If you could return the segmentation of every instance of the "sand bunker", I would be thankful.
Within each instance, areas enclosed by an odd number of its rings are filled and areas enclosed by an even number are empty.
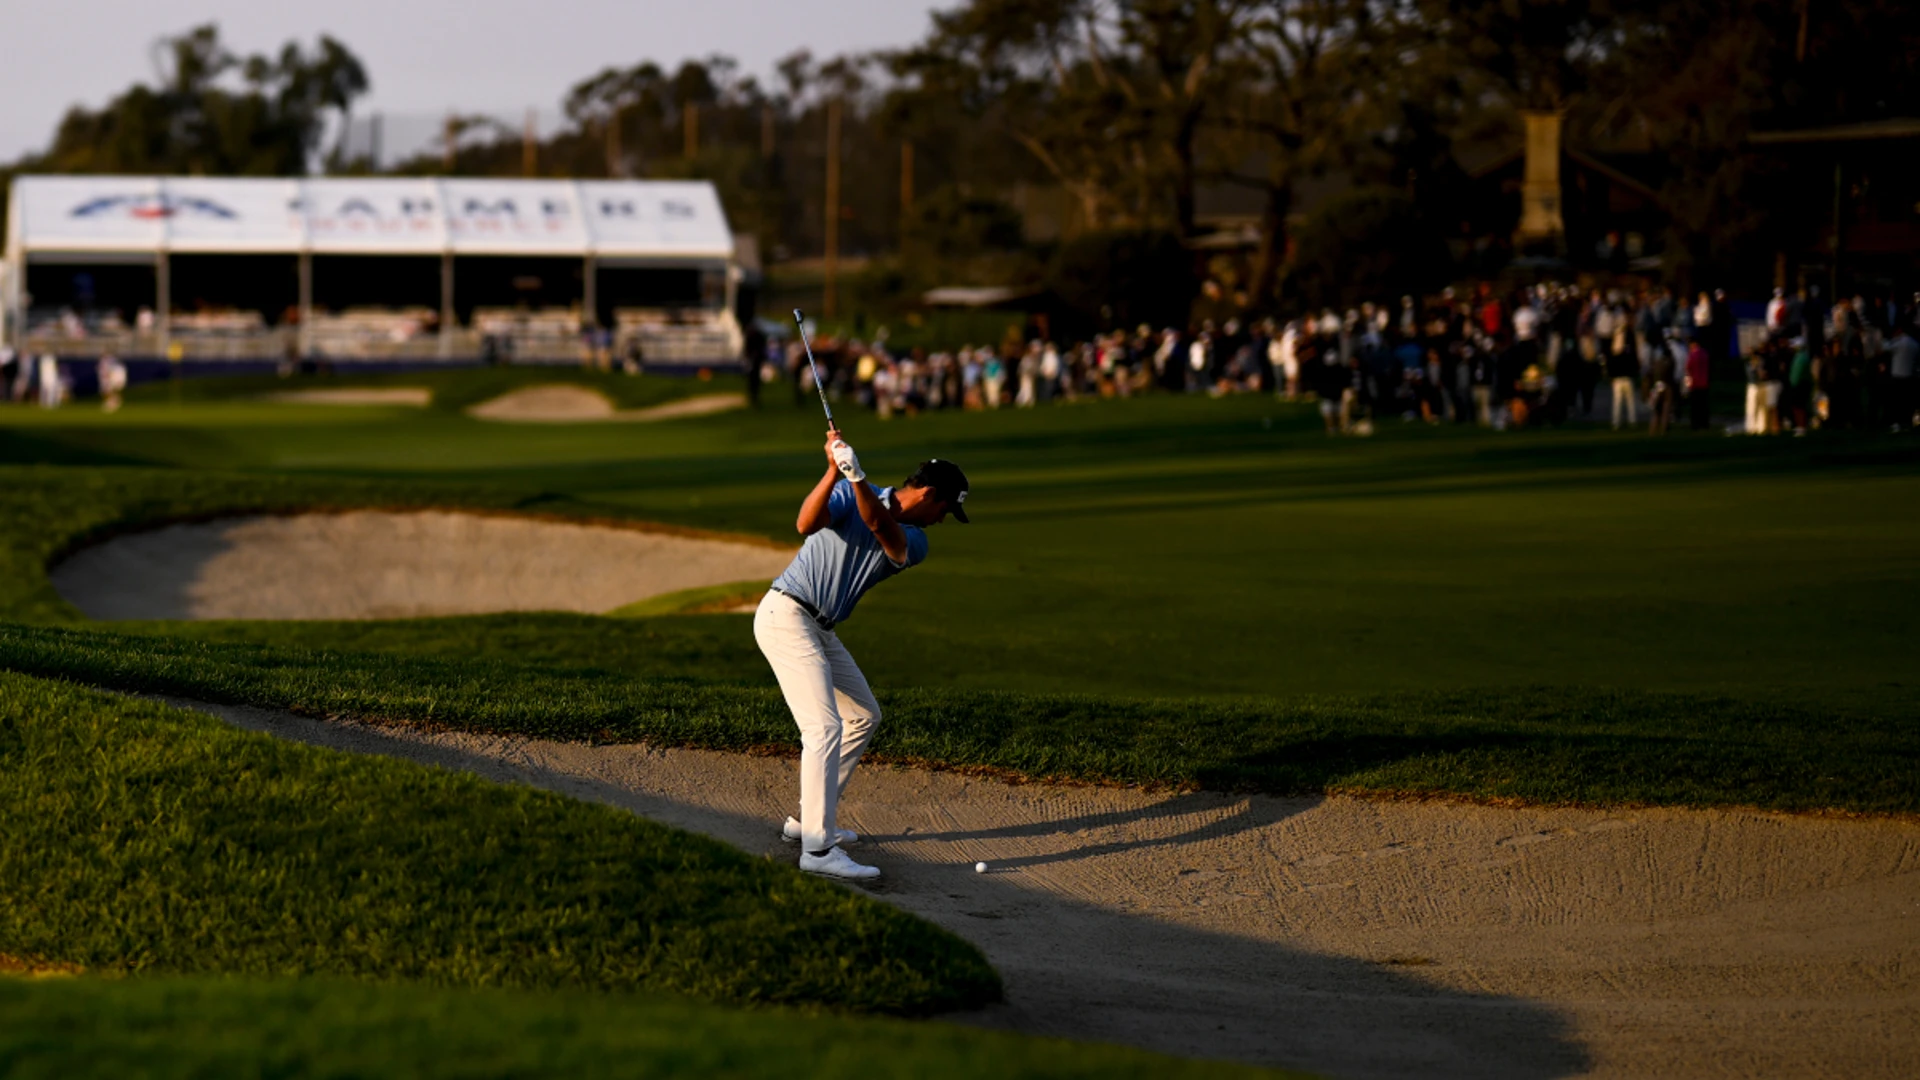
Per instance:
[[[97,619],[368,619],[536,610],[601,612],[674,591],[777,576],[792,554],[769,543],[461,512],[357,512],[240,518],[185,524],[119,537],[72,554],[49,572],[56,590],[88,616]]]
[[[746,403],[745,395],[728,393],[701,395],[642,409],[620,410],[605,396],[589,388],[565,384],[552,384],[515,390],[469,408],[468,414],[481,419],[508,422],[540,423],[605,422],[643,422],[704,415],[744,407]]]
[[[355,406],[382,405],[425,407],[431,404],[432,392],[424,387],[397,387],[393,388],[361,388],[315,389],[278,392],[261,395],[260,400],[278,403]]]
[[[1920,1054],[1920,823],[1799,817],[1738,811],[1510,809],[1432,802],[1151,793],[1128,789],[1005,784],[953,774],[884,767],[863,769],[842,805],[842,823],[865,835],[856,853],[886,870],[877,895],[975,941],[1006,979],[1007,1004],[957,1019],[1036,1033],[1135,1044],[1171,1053],[1301,1067],[1333,1077],[1790,1076],[1908,1076]],[[595,746],[316,721],[265,710],[191,705],[283,737],[442,765],[614,805],[790,862],[795,854],[773,831],[796,797],[794,761],[640,746]]]

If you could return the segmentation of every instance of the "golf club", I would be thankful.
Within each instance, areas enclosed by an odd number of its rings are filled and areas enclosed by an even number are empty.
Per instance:
[[[798,333],[807,357],[815,386],[820,398],[830,430],[837,430],[837,425],[834,419],[811,349],[806,330],[802,311],[796,308],[793,312]]]

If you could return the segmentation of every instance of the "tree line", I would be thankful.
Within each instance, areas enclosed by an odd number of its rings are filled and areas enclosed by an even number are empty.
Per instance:
[[[1258,312],[1334,273],[1368,228],[1394,239],[1381,257],[1401,265],[1457,236],[1465,177],[1455,147],[1516,135],[1521,111],[1559,113],[1567,146],[1658,158],[1666,274],[1680,279],[1738,270],[1832,194],[1797,190],[1748,140],[1756,132],[1920,115],[1920,23],[1907,0],[1283,0],[970,0],[933,16],[925,37],[894,50],[821,59],[801,51],[782,60],[766,84],[720,55],[667,68],[648,60],[591,74],[566,92],[564,129],[537,141],[482,117],[450,117],[445,147],[388,170],[415,174],[701,177],[715,181],[738,228],[753,232],[772,259],[819,256],[832,226],[841,252],[874,257],[900,291],[933,283],[1039,280],[1064,259],[1084,269],[1107,253],[1154,260],[1203,236],[1202,196],[1236,191],[1258,225],[1224,305]],[[161,43],[159,73],[96,109],[73,107],[45,151],[16,163],[15,170],[280,175],[371,170],[327,142],[370,87],[367,70],[345,45],[326,37],[310,50],[290,42],[277,56],[235,56],[208,25]],[[1300,215],[1305,191],[1335,176],[1349,193],[1310,221]],[[830,128],[840,164],[837,206],[825,205]],[[1036,239],[1032,225],[1043,202],[1058,228]]]

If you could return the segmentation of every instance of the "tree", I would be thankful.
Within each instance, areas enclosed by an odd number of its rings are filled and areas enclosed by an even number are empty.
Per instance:
[[[977,122],[993,126],[1026,150],[1048,175],[1074,196],[1087,227],[1170,225],[1184,238],[1193,234],[1198,161],[1207,112],[1230,78],[1226,58],[1236,46],[1255,5],[1241,0],[975,0],[957,10],[934,14],[935,29],[922,44],[892,57],[894,73],[913,82],[919,92],[967,111]]]
[[[220,42],[217,27],[209,24],[155,44],[157,85],[134,85],[96,111],[77,105],[64,116],[47,151],[22,166],[52,172],[136,172],[244,175],[299,175],[317,165],[321,138],[335,120],[344,121],[353,102],[370,86],[363,64],[342,44],[324,35],[312,53],[289,41],[276,57],[234,55]]]
[[[1220,105],[1222,179],[1258,185],[1263,194],[1258,243],[1247,296],[1250,307],[1270,306],[1287,268],[1288,223],[1295,206],[1297,185],[1303,180],[1353,163],[1367,146],[1367,134],[1387,126],[1399,77],[1391,74],[1416,47],[1398,8],[1371,0],[1269,0],[1252,18],[1233,70],[1245,90]],[[1258,163],[1258,172],[1251,177],[1241,164]]]

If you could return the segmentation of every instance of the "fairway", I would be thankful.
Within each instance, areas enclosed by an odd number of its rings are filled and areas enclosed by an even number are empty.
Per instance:
[[[1373,440],[1324,440],[1307,407],[1251,397],[1153,399],[991,415],[947,414],[882,423],[861,416],[851,432],[877,476],[904,475],[923,456],[952,457],[975,478],[980,525],[935,531],[936,566],[872,597],[843,633],[878,685],[1157,695],[1274,695],[1569,685],[1710,692],[1743,698],[1871,708],[1912,702],[1901,632],[1920,578],[1910,541],[1920,526],[1920,452],[1903,441],[1837,437],[1789,443],[1700,436],[1656,440],[1598,430],[1488,433],[1391,426]],[[652,425],[491,426],[442,410],[272,406],[243,402],[131,407],[121,415],[14,413],[6,436],[10,461],[89,461],[421,484],[473,493],[490,503],[578,516],[636,518],[750,533],[789,543],[795,491],[812,475],[817,419],[776,388],[766,409]],[[720,672],[745,681],[766,681],[743,624],[733,635],[702,624],[686,634],[722,638]],[[244,636],[352,647],[352,630],[262,627]],[[672,633],[655,625],[579,634],[600,662],[608,633]],[[542,656],[565,663],[564,644]]]

